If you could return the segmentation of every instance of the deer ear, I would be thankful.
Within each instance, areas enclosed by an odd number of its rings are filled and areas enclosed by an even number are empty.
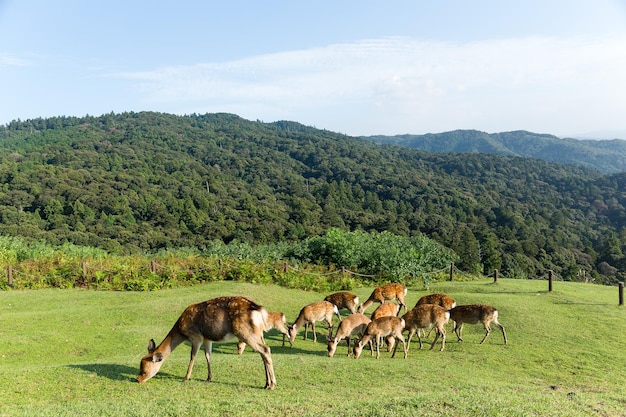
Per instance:
[[[148,348],[148,352],[151,353],[156,349],[156,344],[153,338],[149,341]]]
[[[153,363],[157,363],[163,361],[163,355],[160,353],[155,353],[152,357],[152,361]]]

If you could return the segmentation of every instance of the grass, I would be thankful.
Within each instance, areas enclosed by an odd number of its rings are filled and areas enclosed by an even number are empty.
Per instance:
[[[234,343],[214,345],[212,384],[205,383],[207,365],[199,358],[190,382],[181,383],[188,363],[189,347],[182,345],[168,359],[157,376],[141,386],[133,381],[150,337],[160,342],[187,304],[222,295],[248,295],[270,309],[284,311],[291,323],[303,305],[322,299],[325,294],[267,286],[227,282],[220,282],[155,292],[107,292],[76,290],[1,291],[0,297],[0,416],[193,416],[339,415],[344,416],[626,416],[626,348],[626,308],[617,305],[617,288],[557,282],[553,292],[548,294],[546,281],[500,280],[496,285],[484,280],[469,282],[444,282],[432,284],[429,292],[447,292],[461,304],[486,303],[498,308],[510,342],[504,347],[501,333],[496,328],[484,345],[478,345],[484,332],[481,326],[464,326],[464,342],[458,343],[449,324],[446,351],[418,350],[413,342],[407,360],[383,352],[378,362],[366,352],[357,360],[345,357],[346,346],[340,345],[334,358],[327,358],[325,343],[302,340],[302,329],[292,348],[280,346],[281,336],[273,330],[266,336],[272,351],[278,385],[275,391],[265,391],[263,366],[259,355],[249,350],[239,357]],[[411,308],[425,290],[410,287],[406,302]],[[364,301],[372,288],[360,288],[355,291]],[[319,326],[317,334],[326,334],[325,326]]]

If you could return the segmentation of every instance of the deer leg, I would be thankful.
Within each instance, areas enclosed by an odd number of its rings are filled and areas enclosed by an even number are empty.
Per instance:
[[[486,323],[484,324],[486,331],[486,333],[484,337],[480,343],[481,344],[483,344],[487,338],[490,334],[491,333],[491,329],[488,323]]]
[[[194,340],[190,342],[192,343],[191,349],[190,360],[187,372],[183,380],[184,381],[188,381],[190,378],[195,360],[195,358],[199,350],[201,345],[201,341],[199,340]]]
[[[464,322],[457,323],[459,322],[455,322],[454,330],[456,335],[457,335],[458,341],[463,341],[462,335],[463,323]]]
[[[436,334],[435,337],[435,338],[431,345],[430,349],[432,350],[434,347],[441,334],[441,332],[439,328],[435,329]],[[443,333],[442,344],[442,349],[441,349],[442,351],[444,346],[445,340],[445,333]]]
[[[419,346],[420,351],[423,347],[422,339],[421,337],[422,329],[418,329],[417,334],[420,347]]]
[[[276,379],[273,367],[273,364],[271,356],[271,351],[270,347],[266,344],[264,342],[262,334],[261,335],[255,334],[251,334],[245,341],[253,350],[257,351],[261,355],[264,365],[266,376],[266,382],[265,389],[274,389],[276,385]]]
[[[212,372],[210,360],[211,360],[212,348],[212,342],[208,340],[205,340],[204,343],[205,356],[206,358],[208,371],[207,378],[207,382],[211,382],[212,378]],[[245,343],[242,342],[241,351],[242,352],[245,347]],[[239,349],[239,344],[238,347]]]
[[[329,334],[328,335],[329,338],[332,338],[333,327],[332,318],[332,314],[329,321],[327,318],[326,322],[327,320]],[[339,316],[339,320],[341,323],[341,319]]]
[[[507,340],[506,333],[504,327],[504,326],[497,322],[494,322],[494,324],[498,327],[499,327],[502,332],[504,340],[504,344],[506,345],[507,344]]]
[[[404,354],[404,359],[406,359],[408,355],[408,351],[407,346],[405,342],[405,338],[403,337],[402,333],[398,333],[400,334],[395,338],[398,339],[402,342],[403,346]],[[397,342],[396,340],[396,344],[397,346]]]
[[[313,341],[316,342],[317,342],[316,333],[315,325],[315,321],[311,322],[311,323],[313,335]]]
[[[416,332],[414,329],[412,329],[409,331],[407,345],[407,350],[411,349],[410,348],[410,343],[412,338]],[[419,328],[417,331],[419,338]],[[394,355],[395,353],[395,348],[394,350]]]

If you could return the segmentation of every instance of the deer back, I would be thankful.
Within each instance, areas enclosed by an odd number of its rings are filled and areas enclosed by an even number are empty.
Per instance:
[[[472,305],[465,305],[457,306],[450,310],[450,318],[458,323],[464,323],[473,324],[489,322],[496,320],[497,322],[497,310],[492,306],[481,304],[476,304]]]
[[[424,296],[420,298],[416,304],[416,306],[422,304],[433,304],[438,305],[448,310],[452,309],[457,305],[454,299],[446,294],[430,294]]]
[[[445,308],[434,304],[419,304],[413,309],[404,314],[402,317],[405,321],[407,329],[421,329],[433,326],[437,327],[445,325],[449,321],[451,314]]]
[[[341,291],[329,295],[324,298],[324,300],[336,305],[338,309],[346,309],[354,313],[359,303],[359,298],[355,294],[345,291]]]
[[[353,313],[342,320],[338,327],[335,339],[340,340],[353,334],[360,331],[364,330],[367,325],[371,322],[370,318],[360,313]]]
[[[371,316],[371,321],[381,317],[388,316],[397,316],[400,306],[394,302],[384,302],[377,307],[374,311]]]

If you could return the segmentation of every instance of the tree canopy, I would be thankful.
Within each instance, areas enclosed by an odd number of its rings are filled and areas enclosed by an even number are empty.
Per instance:
[[[0,234],[56,244],[69,243],[100,248],[116,253],[133,253],[185,247],[206,248],[214,242],[244,242],[250,245],[295,242],[326,235],[329,230],[382,232],[380,256],[396,256],[382,250],[393,235],[411,238],[428,237],[453,250],[459,256],[458,269],[487,273],[497,268],[506,277],[539,277],[550,268],[566,280],[592,279],[607,283],[622,279],[619,271],[625,269],[626,215],[626,173],[606,175],[594,169],[520,157],[477,153],[437,154],[391,145],[377,145],[373,142],[285,121],[272,123],[249,121],[232,114],[212,114],[180,116],[146,112],[14,121],[0,128]]]

